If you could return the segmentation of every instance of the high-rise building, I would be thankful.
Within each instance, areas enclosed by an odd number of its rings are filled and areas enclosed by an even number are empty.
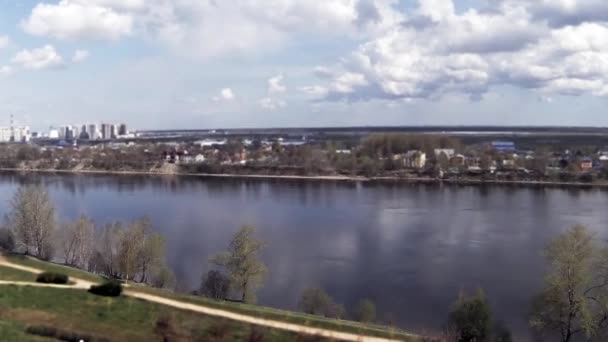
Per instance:
[[[81,131],[79,137],[81,139],[90,139],[89,133],[88,132],[88,128],[86,124],[83,124],[81,127]]]
[[[89,123],[87,132],[89,135],[89,139],[94,140],[100,139],[99,138],[99,133],[98,128],[96,124],[90,124]]]
[[[128,134],[127,125],[123,123],[119,125],[118,134],[118,135],[123,136],[124,136]]]
[[[72,126],[72,139],[80,139],[80,134],[81,132],[80,127],[82,126],[78,125],[74,125],[76,126]]]
[[[107,140],[113,139],[112,138],[112,126],[114,125],[103,123],[101,125],[101,131],[102,139]]]
[[[10,141],[19,142],[26,142],[30,141],[31,137],[31,133],[29,127],[0,127],[0,142],[12,142]]]
[[[112,139],[116,139],[118,135],[118,125],[114,124],[112,124],[111,127],[111,137]]]

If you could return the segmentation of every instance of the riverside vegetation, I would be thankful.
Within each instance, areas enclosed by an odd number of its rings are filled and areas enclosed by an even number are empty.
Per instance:
[[[195,296],[174,293],[175,280],[166,262],[163,238],[153,231],[150,220],[142,219],[127,223],[115,223],[100,227],[84,216],[59,228],[55,221],[54,206],[46,189],[37,185],[27,185],[18,189],[10,203],[11,209],[4,228],[0,229],[0,247],[15,254],[6,255],[12,262],[54,273],[41,276],[51,282],[68,282],[68,276],[99,283],[108,278],[130,282],[130,290],[156,294],[186,302],[224,309],[249,315],[350,332],[408,340],[451,341],[511,341],[513,337],[505,325],[493,317],[487,296],[481,290],[473,296],[460,295],[451,310],[442,333],[431,337],[417,338],[398,330],[377,325],[376,308],[372,300],[363,299],[350,313],[321,288],[310,288],[303,292],[298,304],[302,314],[249,305],[255,302],[255,293],[269,274],[259,255],[266,243],[255,236],[255,228],[243,226],[229,242],[227,250],[208,259],[215,268],[203,276]],[[575,226],[550,242],[545,250],[548,266],[544,288],[531,305],[530,325],[538,340],[571,342],[582,338],[592,341],[601,341],[608,337],[608,247],[583,226]],[[196,340],[195,336],[208,334],[208,329],[236,329],[240,340],[248,334],[259,334],[259,330],[228,323],[222,328],[205,326],[205,332],[192,332],[197,318],[191,317],[181,322],[183,314],[173,310],[167,317],[158,307],[154,315],[154,329],[147,326],[137,340],[146,334],[157,336],[181,336],[182,340]],[[14,289],[6,287],[0,296],[0,308],[20,308],[33,311],[41,300],[45,309],[57,315],[56,299],[72,303],[59,310],[71,310],[79,304],[80,293],[71,299],[69,291],[58,296],[50,289]],[[18,334],[30,318],[13,320],[0,309],[0,322],[7,321],[6,334]],[[0,280],[33,281],[35,276],[0,266]],[[90,322],[80,327],[86,332],[104,332],[99,326],[90,329]],[[129,308],[139,305],[131,300],[118,298],[116,304],[128,304]],[[20,256],[30,255],[43,260],[59,261],[69,267]],[[86,307],[102,315],[102,307]],[[345,318],[355,319],[362,323],[347,322]],[[46,300],[36,296],[56,297]],[[210,319],[216,325],[223,321]],[[184,328],[183,322],[193,325]],[[0,323],[0,336],[4,330]],[[120,287],[114,286],[109,293]]]

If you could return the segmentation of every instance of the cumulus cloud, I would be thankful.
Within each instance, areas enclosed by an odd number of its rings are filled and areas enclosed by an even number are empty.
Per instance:
[[[8,66],[0,66],[0,76],[4,76],[8,75],[12,73],[12,67]]]
[[[259,100],[259,104],[262,108],[267,110],[274,111],[279,109],[284,108],[288,105],[287,104],[284,100],[279,99],[275,99],[268,97]]]
[[[591,8],[597,10],[596,15],[608,6],[608,2],[591,0],[575,1],[565,0],[549,1],[501,0],[484,9],[470,9],[463,12],[456,11],[453,0],[419,0],[418,6],[404,14],[404,21],[362,43],[356,50],[336,64],[317,68],[315,74],[321,82],[316,89],[327,89],[326,100],[416,99],[432,99],[451,93],[462,94],[474,100],[480,99],[493,86],[510,86],[535,90],[545,94],[579,95],[586,94],[601,96],[608,95],[608,21],[581,15]],[[568,25],[560,26],[557,19],[565,14],[577,13],[579,20],[568,20]],[[559,9],[559,13],[542,12],[548,8]]]
[[[138,0],[130,0],[125,2],[117,0],[62,0],[57,4],[40,3],[34,7],[29,17],[20,24],[27,33],[37,36],[47,36],[62,39],[82,39],[80,38],[107,40],[116,40],[132,33],[134,21],[133,14],[129,12],[125,13],[118,10],[131,10],[138,4]],[[140,0],[142,7],[144,0]]]
[[[276,94],[285,93],[287,89],[285,85],[282,84],[284,77],[282,74],[276,76],[269,79],[268,82],[268,93],[271,94]]]
[[[84,61],[89,58],[90,54],[89,51],[85,50],[80,50],[80,49],[75,51],[73,56],[72,57],[72,62],[76,63],[80,63]]]
[[[232,89],[230,88],[223,88],[220,92],[218,96],[213,97],[213,101],[217,102],[226,101],[232,101],[236,99],[236,95]]]
[[[3,48],[7,47],[9,45],[10,41],[9,37],[4,35],[0,35],[0,49]]]
[[[157,0],[61,0],[56,3],[40,3],[32,11],[27,19],[22,22],[22,26],[29,34],[65,39],[77,39],[88,38],[114,40],[133,34],[138,34],[148,39],[168,46],[186,55],[196,57],[209,57],[254,50],[263,51],[274,48],[286,40],[293,34],[309,34],[323,37],[328,35],[339,36],[378,32],[386,28],[389,24],[401,21],[401,15],[394,8],[398,0],[329,0],[321,2],[306,0],[283,0],[261,1],[241,0],[227,1],[205,0],[183,0],[177,1]]]
[[[585,22],[608,21],[608,2],[601,0],[521,0],[502,0],[503,3],[525,7],[537,20],[543,20],[555,27],[562,27],[570,25],[578,25]]]
[[[13,63],[26,69],[37,70],[53,68],[59,67],[63,65],[63,58],[60,56],[52,45],[46,45],[42,47],[30,50],[23,50],[17,53],[13,59]]]

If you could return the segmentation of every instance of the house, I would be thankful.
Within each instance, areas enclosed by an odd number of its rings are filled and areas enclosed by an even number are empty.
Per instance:
[[[583,158],[578,162],[578,165],[581,171],[588,171],[592,169],[593,167],[593,161],[591,158],[587,157]]]
[[[194,162],[197,163],[204,163],[206,160],[205,156],[203,154],[199,154],[194,157]]]
[[[403,156],[403,163],[404,167],[408,168],[421,169],[425,167],[426,163],[426,153],[420,152],[422,151],[412,150],[414,151],[409,151],[405,154]]]
[[[435,149],[434,152],[436,158],[443,154],[448,158],[446,159],[451,159],[455,154],[455,150],[453,149]]]
[[[501,167],[504,169],[513,169],[515,166],[515,160],[513,159],[505,159],[501,161]]]
[[[465,165],[465,162],[466,158],[464,155],[460,154],[455,154],[457,155],[453,155],[450,159],[450,164],[455,167],[460,167]]]

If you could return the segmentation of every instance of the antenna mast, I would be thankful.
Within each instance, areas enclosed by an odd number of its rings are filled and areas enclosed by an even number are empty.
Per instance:
[[[14,117],[12,113],[10,116],[10,129],[11,131],[10,142],[15,142],[15,132],[14,121]]]

